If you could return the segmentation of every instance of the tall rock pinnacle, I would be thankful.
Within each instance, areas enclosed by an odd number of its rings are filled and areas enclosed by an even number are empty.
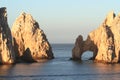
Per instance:
[[[30,62],[35,61],[39,62],[39,60],[44,59],[50,59],[54,57],[53,54],[52,49],[47,39],[45,33],[44,35],[43,29],[42,31],[39,27],[38,21],[37,23],[30,14],[22,13],[16,20],[13,25],[12,28],[12,35],[14,39],[15,53],[17,53],[19,54],[16,54],[16,58],[18,59],[20,58],[25,61]]]
[[[8,27],[7,18],[7,12],[5,7],[1,8],[0,9],[0,63],[5,64],[9,64],[14,63],[15,58],[14,51],[12,44],[12,38],[10,28]]]

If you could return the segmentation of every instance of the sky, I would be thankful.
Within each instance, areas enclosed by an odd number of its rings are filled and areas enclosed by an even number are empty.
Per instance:
[[[23,12],[30,13],[37,22],[39,23],[40,27],[44,32],[47,36],[47,38],[50,43],[75,43],[75,41],[78,35],[83,35],[84,39],[86,39],[88,34],[93,30],[97,28],[104,20],[109,11],[114,11],[117,15],[120,11],[120,0],[0,0],[0,7],[7,7],[8,19],[8,23],[10,28],[12,28],[12,25],[16,18]]]

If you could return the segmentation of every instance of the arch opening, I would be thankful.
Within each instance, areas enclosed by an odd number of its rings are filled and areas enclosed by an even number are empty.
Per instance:
[[[81,57],[81,60],[89,60],[93,58],[93,56],[94,56],[92,51],[87,51],[83,52],[83,53]]]

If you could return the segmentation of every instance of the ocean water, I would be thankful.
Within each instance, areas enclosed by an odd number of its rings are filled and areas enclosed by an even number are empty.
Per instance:
[[[73,44],[52,44],[53,51],[54,53],[55,59],[47,61],[42,61],[39,63],[21,63],[14,65],[0,65],[0,80],[120,80],[120,64],[109,64],[95,63],[90,60],[86,60],[92,56],[92,52],[85,52],[82,57],[83,61],[81,62],[77,62],[69,60],[69,59],[71,56],[71,51],[73,47]]]

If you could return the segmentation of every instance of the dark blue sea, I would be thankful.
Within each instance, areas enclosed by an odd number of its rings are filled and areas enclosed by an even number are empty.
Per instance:
[[[47,61],[42,61],[39,63],[21,63],[13,65],[0,65],[0,80],[120,80],[120,64],[109,64],[95,63],[90,60],[86,60],[88,59],[92,56],[92,52],[85,52],[82,57],[83,61],[82,62],[78,61],[77,62],[73,61],[70,60],[71,54],[72,54],[71,51],[73,47],[73,44],[52,44],[52,48],[54,53],[55,59]]]

